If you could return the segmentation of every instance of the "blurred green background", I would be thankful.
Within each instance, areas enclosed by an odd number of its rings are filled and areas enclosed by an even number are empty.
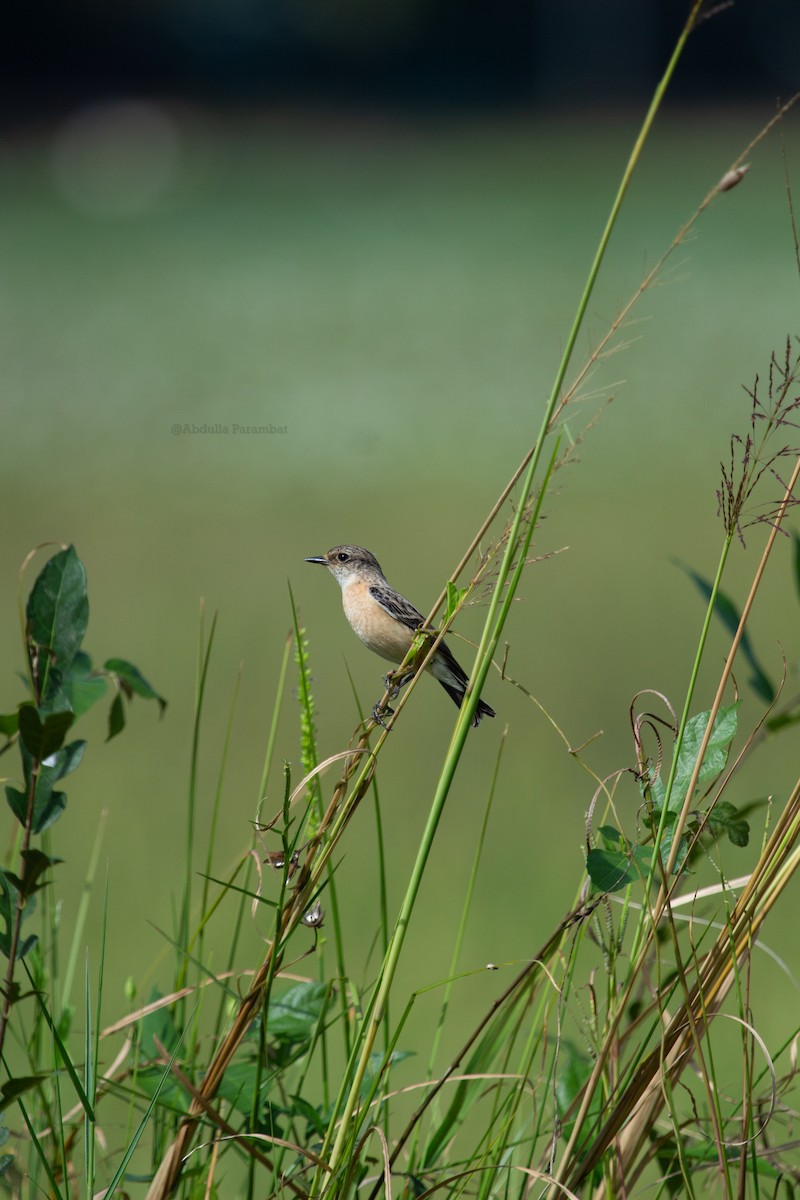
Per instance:
[[[347,629],[334,581],[302,560],[346,540],[370,547],[392,583],[426,611],[489,507],[532,442],[596,244],[638,125],[636,112],[411,116],[136,103],[43,123],[5,138],[0,213],[3,273],[4,511],[0,640],[5,710],[22,699],[15,573],[28,550],[47,539],[74,543],[89,572],[91,616],[86,645],[95,658],[129,657],[170,702],[164,719],[137,701],[124,736],[104,745],[104,713],[88,717],[89,753],[68,787],[68,811],[54,832],[63,927],[70,929],[101,810],[109,810],[100,877],[109,876],[106,1020],[120,1015],[124,978],[169,985],[168,946],[156,929],[171,931],[182,862],[200,604],[220,617],[202,731],[197,870],[204,864],[205,836],[237,671],[243,666],[214,861],[220,877],[248,844],[293,591],[309,633],[321,755],[345,748],[356,721],[346,665],[367,708],[380,696],[382,668]],[[508,672],[531,690],[576,747],[599,734],[584,757],[600,777],[634,762],[627,708],[638,689],[659,688],[680,709],[704,610],[675,558],[712,577],[723,538],[714,498],[731,436],[750,427],[745,391],[798,326],[798,279],[786,199],[782,148],[796,185],[799,136],[792,118],[751,155],[752,170],[740,187],[718,199],[625,331],[626,348],[597,368],[589,397],[567,414],[574,437],[591,423],[575,464],[558,474],[534,548],[543,560],[528,570],[508,627]],[[484,691],[499,716],[472,734],[442,825],[405,957],[399,994],[444,976],[501,733],[509,730],[463,969],[528,959],[573,902],[583,874],[584,820],[595,786],[529,699],[494,675]],[[768,106],[721,110],[672,107],[657,126],[627,200],[574,362],[577,366],[698,203],[772,113]],[[456,712],[439,688],[423,680],[382,756],[379,774],[396,907],[414,854]],[[337,877],[356,981],[372,978],[378,917],[374,826],[366,804],[351,827]],[[788,661],[787,693],[797,688],[800,634],[789,539],[781,539],[753,616],[752,633],[774,677]],[[753,755],[729,799],[784,798],[798,768],[796,731]],[[299,779],[298,709],[292,681],[284,700],[276,761],[262,813],[279,808],[284,758]],[[767,959],[756,989],[756,1023],[767,1037],[795,993],[780,968]],[[767,531],[756,526],[733,554],[725,588],[741,604]],[[458,986],[456,1029],[462,1029],[503,984],[483,974]],[[708,707],[728,640],[714,628],[694,709]],[[796,917],[787,901],[767,940],[796,967]],[[757,853],[762,817],[748,851],[723,850],[726,872],[743,875]],[[632,782],[619,788],[619,815],[633,834],[639,800]],[[268,922],[261,920],[240,960],[254,966]],[[89,927],[90,959],[96,966],[102,883]],[[742,730],[760,716],[743,680]],[[285,427],[285,433],[234,433],[234,424]],[[224,909],[213,928],[221,956],[228,944]],[[475,638],[482,618],[473,609],[457,630]],[[228,426],[229,432],[183,433],[184,425]],[[421,1000],[420,1016],[435,1011],[436,996]]]

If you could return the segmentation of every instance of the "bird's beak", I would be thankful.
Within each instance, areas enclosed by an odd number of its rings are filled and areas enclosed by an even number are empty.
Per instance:
[[[322,565],[328,565],[326,556],[315,556],[313,557],[309,557],[303,560],[309,563],[314,563]]]

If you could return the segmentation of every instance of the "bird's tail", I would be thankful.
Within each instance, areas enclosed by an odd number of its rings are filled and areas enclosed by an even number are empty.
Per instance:
[[[466,692],[466,687],[460,688],[440,679],[439,682],[460,709],[462,705]],[[495,717],[496,713],[485,701],[479,699],[478,704],[475,710],[472,721],[472,726],[477,727],[484,716]]]

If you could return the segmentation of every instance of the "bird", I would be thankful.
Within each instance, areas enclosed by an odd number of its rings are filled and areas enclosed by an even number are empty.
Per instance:
[[[407,599],[389,585],[377,560],[371,552],[360,546],[344,544],[333,547],[326,554],[305,558],[306,562],[326,566],[341,587],[344,613],[351,627],[364,645],[382,658],[394,663],[401,663],[410,649],[415,635],[424,625],[424,617]],[[460,709],[466,694],[468,676],[445,642],[441,640],[427,667]],[[484,716],[495,717],[497,713],[480,698],[471,721],[476,727]]]

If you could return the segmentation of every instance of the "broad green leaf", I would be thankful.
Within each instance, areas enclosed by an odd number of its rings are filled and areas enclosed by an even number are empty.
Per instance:
[[[78,740],[63,747],[57,752],[46,759],[44,764],[40,765],[37,773],[34,810],[34,828],[38,825],[42,814],[50,811],[51,794],[56,783],[76,768],[82,759],[86,744],[84,740]],[[34,767],[34,761],[23,745],[22,756],[26,782],[29,786]],[[18,818],[24,821],[24,817]]]
[[[605,848],[614,850],[618,849],[625,843],[622,834],[614,827],[609,825],[605,825],[598,828],[597,834],[604,842]]]
[[[6,785],[5,790],[7,802],[12,812],[23,827],[27,821],[28,798],[25,794],[16,789],[10,785]]]
[[[630,852],[594,849],[590,849],[587,855],[586,868],[595,890],[599,892],[614,892],[636,882],[646,879],[651,859],[651,853],[643,847],[636,847]]]
[[[116,676],[124,690],[129,694],[135,694],[147,699],[153,699],[157,701],[161,714],[167,708],[167,701],[161,696],[157,692],[134,665],[121,658],[113,658],[106,661],[104,665],[107,671]]]
[[[604,849],[591,849],[587,856],[587,871],[596,891],[609,892],[619,890],[635,882],[645,880],[649,871],[653,851],[645,847],[631,846],[619,831],[614,826],[604,825],[597,830],[604,844]]]
[[[35,705],[29,701],[21,705],[19,711],[19,728],[20,738],[29,754],[40,763],[54,754],[62,747],[65,737],[75,718],[75,714],[69,711],[49,713],[42,721]]]
[[[76,717],[80,716],[104,696],[108,688],[108,680],[94,670],[90,656],[83,651],[79,651],[63,680],[62,689]]]
[[[274,997],[270,1000],[267,1017],[267,1033],[270,1038],[287,1042],[307,1041],[311,1039],[329,1002],[329,989],[325,983],[317,982],[298,983],[279,997]]]
[[[732,844],[738,847],[744,847],[748,845],[749,839],[749,823],[741,817],[740,813],[732,803],[725,801],[718,801],[708,815],[708,825],[715,834],[725,833]]]
[[[87,743],[80,739],[63,746],[55,755],[49,757],[43,770],[51,773],[54,782],[62,779],[76,769],[81,763]]]
[[[140,1059],[147,1062],[160,1058],[163,1052],[156,1043],[159,1042],[168,1054],[172,1053],[179,1041],[179,1033],[166,1006],[144,1015],[141,1024]],[[151,1004],[162,998],[161,992],[154,988],[147,1003]]]
[[[740,640],[740,649],[750,666],[753,673],[748,682],[759,697],[769,704],[775,699],[776,689],[758,660],[747,629],[745,629]],[[740,623],[741,615],[735,604],[722,590],[718,590],[714,606],[714,613],[722,622],[731,634],[735,634]],[[690,577],[706,600],[710,601],[713,591],[712,584],[686,565],[676,560],[677,564]],[[795,535],[795,561],[796,579],[798,570],[797,547],[797,535]]]
[[[312,1106],[309,1102],[299,1095],[291,1095],[291,1111],[292,1116],[304,1118],[306,1122],[306,1136],[312,1134],[323,1139],[327,1128],[322,1116],[321,1110]]]
[[[30,1075],[7,1079],[0,1087],[0,1111],[4,1110],[11,1104],[17,1101],[19,1097],[36,1086],[48,1077],[44,1074]]]
[[[59,819],[66,807],[67,799],[65,792],[53,791],[41,805],[37,794],[32,830],[33,834],[40,834],[50,827]]]
[[[675,828],[679,815],[677,811],[671,810],[666,814],[660,846],[661,861],[666,865],[672,850]],[[682,868],[686,860],[689,848],[689,838],[684,834],[681,839],[672,874],[677,874]]]
[[[236,1059],[226,1070],[218,1095],[245,1117],[249,1117],[253,1110],[254,1091],[257,1081],[262,1091],[266,1082],[266,1072],[261,1068],[254,1057],[244,1060]]]
[[[687,722],[681,747],[674,782],[669,800],[669,809],[674,812],[681,809],[705,733],[710,715],[710,709],[692,717]],[[703,784],[719,775],[726,765],[730,746],[737,729],[739,701],[720,709],[717,715],[698,779],[698,784]],[[663,807],[663,789],[653,788],[653,796],[657,808]],[[666,779],[666,772],[662,767],[662,777]]]
[[[89,611],[85,568],[71,545],[65,550],[57,553],[47,563],[36,580],[27,602],[26,612],[28,636],[32,643],[48,655],[62,675],[67,672],[79,649],[87,628]]]

